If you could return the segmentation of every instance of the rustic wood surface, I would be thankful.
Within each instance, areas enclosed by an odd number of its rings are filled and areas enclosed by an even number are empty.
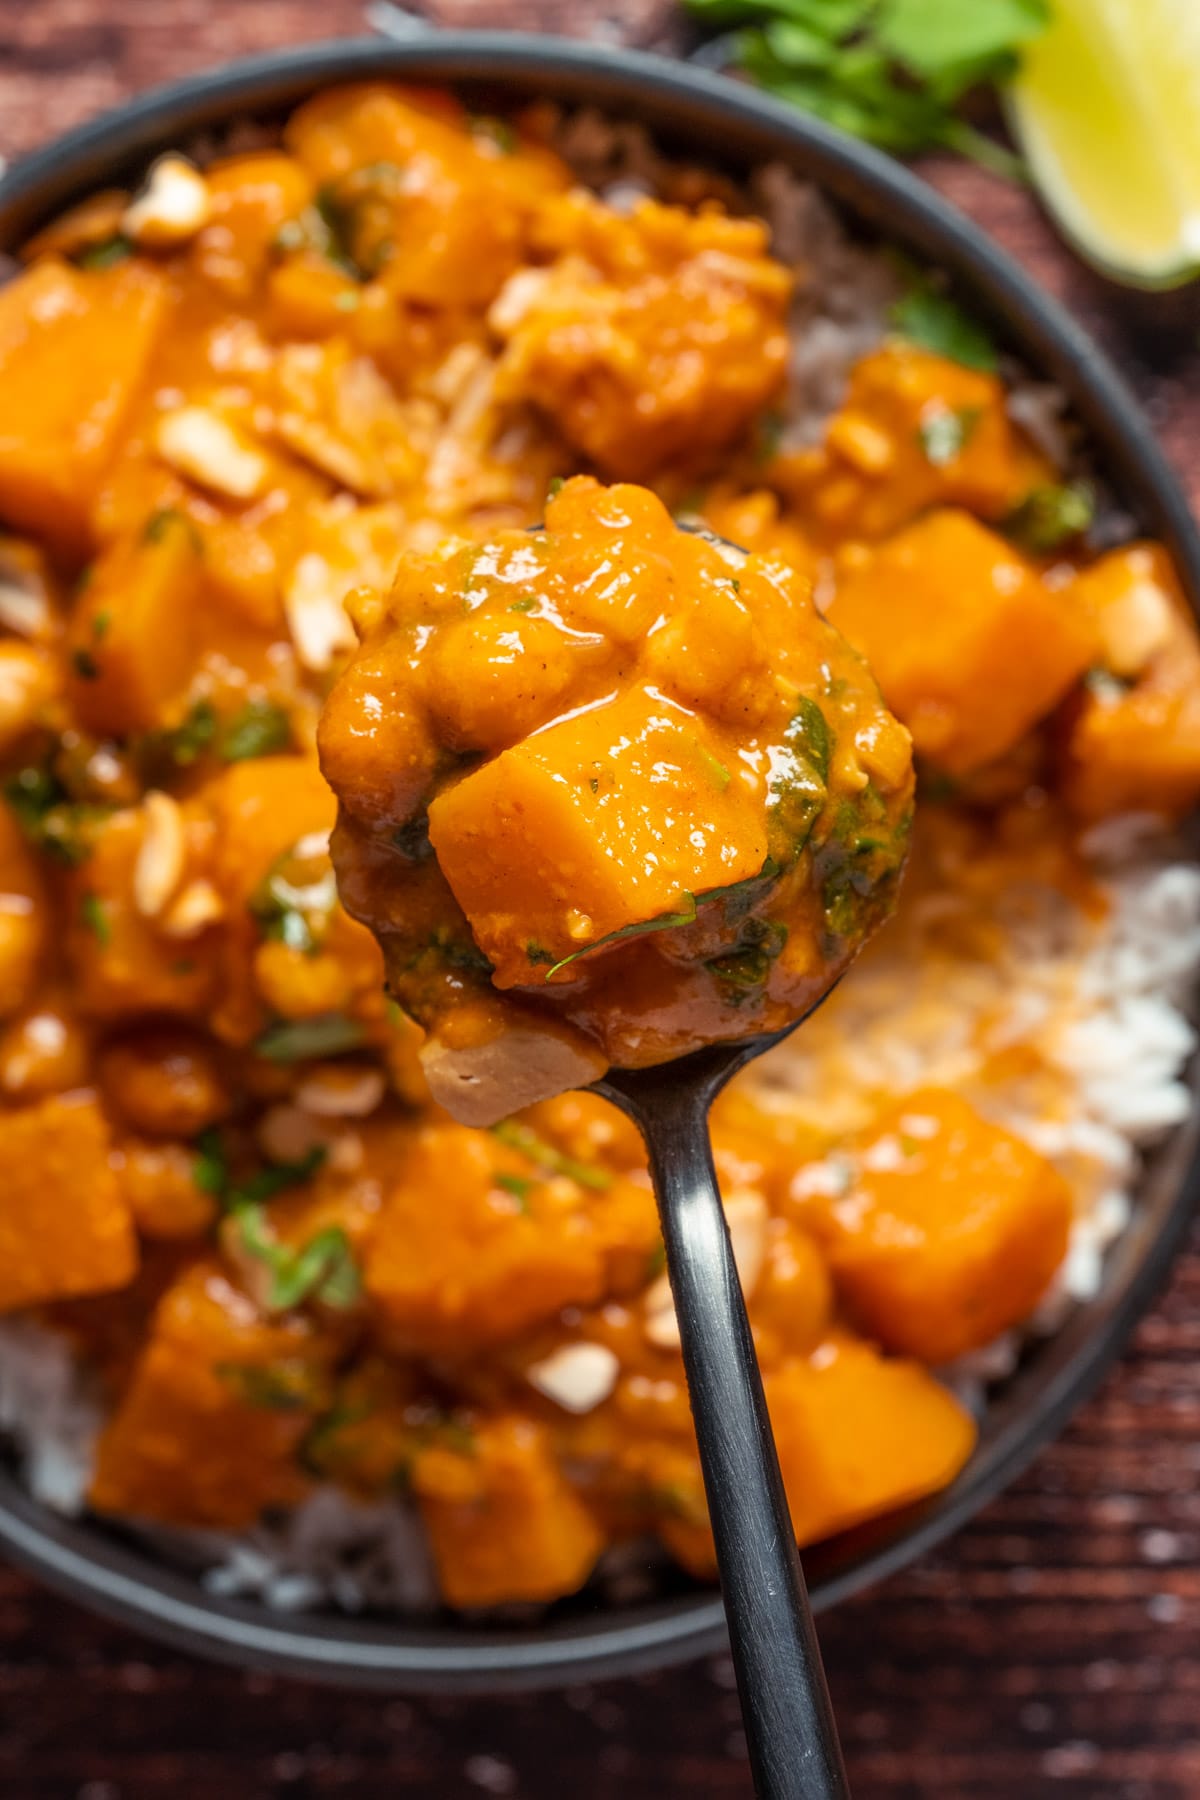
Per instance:
[[[1114,1376],[1037,1466],[947,1549],[826,1621],[821,1631],[858,1800],[1200,1800],[1200,1264],[1199,1239]],[[652,1678],[522,1700],[408,1701],[346,1695],[202,1665],[105,1624],[0,1567],[0,1795],[12,1800],[301,1800],[327,1795],[463,1800],[489,1793],[533,1800],[734,1800],[750,1792],[729,1665],[723,1658]],[[144,86],[256,50],[361,30],[362,7],[346,0],[0,0],[0,152],[12,157]],[[1055,239],[1029,195],[960,164],[935,163],[925,172],[1066,302],[1109,348],[1141,393],[1170,453],[1200,503],[1200,313],[1195,296],[1129,297],[1088,274]],[[450,0],[426,11],[443,23],[565,29],[653,47],[675,48],[670,0]]]

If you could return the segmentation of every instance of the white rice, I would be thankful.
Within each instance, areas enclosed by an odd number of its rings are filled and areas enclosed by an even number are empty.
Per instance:
[[[1183,1075],[1197,1039],[1186,1008],[1200,962],[1200,867],[1147,818],[1123,818],[1096,828],[1084,842],[1109,905],[1103,919],[1089,918],[1057,892],[1025,885],[997,895],[993,909],[1003,948],[989,961],[946,953],[939,928],[966,903],[952,886],[911,903],[805,1030],[753,1067],[749,1078],[760,1104],[850,1130],[867,1121],[882,1097],[925,1085],[952,1086],[1055,1162],[1072,1185],[1077,1212],[1064,1264],[1032,1319],[942,1373],[972,1410],[983,1412],[989,1387],[1012,1376],[1029,1335],[1049,1333],[1103,1285],[1105,1255],[1133,1216],[1141,1154],[1185,1120],[1193,1101]],[[427,1610],[438,1603],[427,1546],[416,1509],[402,1497],[367,1505],[323,1485],[290,1514],[239,1533],[143,1529],[149,1548],[192,1571],[212,1595],[260,1599],[276,1609]],[[792,361],[783,427],[787,442],[811,442],[842,397],[851,366],[882,339],[899,282],[894,263],[854,242],[820,194],[781,165],[759,170],[742,199],[770,222],[775,252],[797,269]],[[103,1410],[94,1378],[76,1364],[66,1341],[29,1318],[0,1320],[0,1433],[14,1444],[28,1490],[47,1507],[64,1514],[81,1513]],[[677,174],[640,127],[584,112],[564,120],[558,144],[580,178],[622,207],[649,193],[671,197]],[[1058,392],[1009,369],[1011,411],[1061,467],[1072,453]],[[655,1551],[627,1544],[614,1551],[608,1573],[613,1603],[644,1597]],[[985,1052],[1016,1044],[1035,1050],[1039,1079],[999,1089],[982,1078]],[[833,1160],[805,1172],[811,1187],[841,1191]],[[1111,510],[1103,521],[1108,542],[1132,534],[1133,523]],[[715,180],[713,189],[737,201],[728,184]],[[203,161],[225,144],[201,146]]]

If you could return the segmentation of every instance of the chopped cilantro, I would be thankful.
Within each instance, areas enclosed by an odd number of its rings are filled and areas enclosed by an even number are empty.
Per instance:
[[[264,1410],[286,1412],[307,1410],[315,1403],[316,1387],[313,1368],[297,1358],[266,1365],[238,1364],[221,1361],[214,1366],[214,1371],[245,1404]]]
[[[547,970],[546,981],[549,982],[554,975],[583,957],[603,948],[644,935],[693,924],[697,916],[696,898],[685,890],[679,897],[679,910],[619,928],[559,960]]]
[[[85,246],[75,253],[73,259],[78,267],[91,271],[100,271],[114,266],[130,258],[133,253],[133,246],[129,239],[119,233],[99,242]]]
[[[362,1284],[348,1238],[340,1225],[325,1227],[297,1250],[280,1243],[270,1234],[265,1211],[257,1201],[242,1201],[233,1210],[244,1252],[267,1266],[272,1276],[265,1303],[270,1311],[289,1311],[312,1298],[336,1310],[347,1310],[358,1301]]]
[[[317,1057],[331,1056],[358,1048],[365,1042],[366,1032],[361,1024],[341,1013],[330,1013],[306,1019],[279,1021],[265,1030],[256,1041],[254,1047],[257,1054],[271,1061],[286,1064]]]
[[[520,1202],[523,1210],[529,1194],[535,1184],[532,1178],[525,1177],[502,1170],[494,1176],[495,1185],[513,1196]]]
[[[957,460],[971,437],[980,419],[981,411],[976,406],[951,409],[941,405],[927,409],[918,428],[918,439],[928,462],[935,467],[943,467]]]
[[[997,352],[991,339],[982,326],[927,278],[918,278],[892,308],[891,323],[900,336],[921,347],[967,367],[986,373],[993,373],[997,366]]]
[[[1021,548],[1033,555],[1049,554],[1087,531],[1094,521],[1096,501],[1093,491],[1087,484],[1081,482],[1063,485],[1046,484],[1034,488],[1003,522],[1002,529],[1009,538]]]
[[[504,1120],[492,1127],[492,1133],[499,1141],[523,1154],[538,1167],[550,1174],[561,1174],[594,1191],[604,1191],[612,1186],[613,1178],[611,1174],[595,1165],[584,1162],[560,1151],[518,1120]]]
[[[287,749],[291,742],[291,725],[287,714],[280,706],[265,700],[252,700],[220,732],[218,743],[219,754],[227,762],[235,762],[270,755]]]
[[[92,893],[84,893],[81,902],[81,915],[84,923],[93,934],[102,947],[107,947],[111,941],[111,927],[105,906],[100,897]]]
[[[220,1132],[214,1127],[209,1127],[196,1138],[197,1155],[192,1168],[193,1183],[202,1191],[216,1197],[224,1195],[230,1183],[230,1172],[224,1144]]]

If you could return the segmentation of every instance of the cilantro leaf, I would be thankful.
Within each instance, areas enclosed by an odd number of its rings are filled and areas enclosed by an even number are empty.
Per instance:
[[[343,1014],[330,1013],[299,1020],[282,1020],[271,1026],[259,1036],[254,1045],[257,1054],[277,1063],[290,1063],[316,1057],[331,1056],[357,1048],[365,1041],[366,1034],[363,1025]]]
[[[625,926],[605,935],[554,963],[547,971],[545,979],[548,983],[556,973],[595,951],[640,936],[691,924],[697,918],[696,899],[692,894],[683,891],[679,898],[679,910]]]
[[[971,88],[1008,79],[1016,70],[1022,50],[1048,23],[1050,0],[892,0],[684,0],[691,14],[703,28],[722,34],[716,44],[746,74],[778,97],[886,150],[905,156],[936,148],[951,148],[1010,178],[1023,178],[1024,166],[1013,152],[960,117],[952,109]]]
[[[291,743],[291,726],[287,713],[273,702],[252,699],[222,730],[218,743],[219,754],[228,763],[270,755],[288,749]]]
[[[1093,522],[1095,511],[1095,495],[1084,482],[1065,485],[1049,484],[1035,487],[1002,523],[1002,530],[1018,546],[1033,555],[1048,554],[1087,531]]]
[[[977,68],[996,58],[1009,57],[1018,47],[1037,38],[1051,20],[1048,0],[970,0],[970,4],[947,4],[945,0],[881,0],[875,28],[880,45],[915,74],[936,76],[962,68]]]
[[[272,1277],[265,1301],[269,1311],[288,1311],[313,1298],[336,1310],[346,1310],[358,1301],[362,1284],[348,1238],[340,1225],[325,1227],[297,1250],[281,1243],[270,1234],[266,1213],[258,1202],[243,1201],[233,1210],[244,1252],[267,1267]]]
[[[608,1171],[575,1158],[559,1150],[518,1120],[504,1120],[491,1127],[492,1134],[501,1142],[525,1155],[534,1165],[549,1174],[561,1174],[594,1191],[604,1191],[612,1186],[613,1178]]]
[[[977,426],[980,416],[980,409],[976,407],[950,408],[942,406],[928,408],[920,422],[917,435],[927,461],[935,467],[944,467],[958,459]]]
[[[960,307],[956,301],[938,289],[927,279],[918,279],[891,309],[891,324],[897,334],[915,344],[967,367],[986,373],[995,373],[998,359],[995,346],[983,327]]]

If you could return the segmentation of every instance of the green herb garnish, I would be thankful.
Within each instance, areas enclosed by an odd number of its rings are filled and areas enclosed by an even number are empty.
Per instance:
[[[434,853],[429,836],[428,814],[423,810],[393,832],[391,840],[394,847],[409,861],[420,862],[428,860]]]
[[[516,1120],[504,1120],[490,1128],[499,1141],[524,1155],[539,1168],[550,1174],[561,1174],[594,1191],[604,1191],[612,1186],[613,1176],[595,1165],[583,1162],[557,1149],[529,1127]]]
[[[287,1412],[308,1410],[316,1400],[314,1372],[310,1366],[298,1361],[283,1361],[268,1365],[246,1365],[223,1362],[214,1365],[215,1374],[229,1386],[243,1403],[263,1410]]]
[[[927,277],[916,280],[892,308],[890,316],[892,327],[899,336],[922,348],[980,372],[995,373],[998,359],[995,345],[982,326]]]
[[[680,894],[680,910],[622,927],[569,954],[552,965],[548,970],[545,978],[547,982],[559,971],[573,964],[581,958],[603,948],[644,935],[684,926],[693,923],[697,916],[696,898],[686,891]]]
[[[933,148],[953,149],[1012,179],[1024,175],[1020,158],[961,118],[955,108],[972,89],[1011,78],[1023,48],[1045,28],[1050,16],[1048,0],[685,0],[691,14],[703,24],[730,35],[722,41],[729,59],[770,92],[894,154],[908,156]]]
[[[86,806],[72,800],[67,789],[52,770],[45,766],[30,766],[19,770],[5,782],[3,792],[24,835],[34,847],[68,866],[76,866],[86,860],[91,851],[90,834],[92,826],[105,816],[104,809]]]
[[[534,598],[526,597],[509,604],[508,611],[512,613],[527,614],[534,610],[537,602]]]
[[[508,1172],[501,1171],[492,1178],[497,1186],[517,1199],[523,1211],[527,1210],[526,1205],[529,1193],[536,1184],[532,1179]]]
[[[216,712],[210,700],[203,699],[194,703],[179,725],[168,731],[154,735],[149,745],[152,751],[160,750],[164,756],[179,767],[187,767],[193,764],[205,750],[211,747],[217,735],[218,721]]]
[[[218,743],[219,754],[227,763],[267,756],[287,749],[291,742],[291,727],[287,713],[276,704],[263,700],[252,700],[221,730]]]
[[[927,410],[920,423],[917,436],[927,461],[935,467],[944,467],[958,459],[978,424],[981,414],[978,407],[966,407],[955,409],[938,406]]]
[[[84,648],[76,648],[71,654],[71,664],[74,671],[81,679],[91,681],[97,679],[100,674],[100,668],[90,651]]]
[[[361,1292],[361,1281],[348,1238],[341,1226],[328,1226],[317,1233],[304,1246],[294,1250],[278,1242],[269,1233],[266,1213],[258,1203],[242,1202],[234,1211],[244,1252],[266,1265],[272,1275],[265,1302],[269,1311],[289,1311],[312,1298],[336,1310],[347,1310],[357,1302]]]
[[[526,959],[533,965],[553,965],[555,960],[552,952],[536,942],[530,941],[525,946]]]
[[[93,616],[91,627],[93,640],[100,643],[106,636],[111,625],[112,619],[111,611],[107,609],[102,609]]]
[[[202,1191],[216,1197],[224,1196],[229,1186],[230,1174],[227,1156],[221,1135],[215,1127],[208,1127],[196,1140],[197,1153],[192,1169],[193,1184]]]
[[[105,906],[100,897],[92,893],[87,893],[82,896],[80,911],[83,921],[102,947],[107,947],[111,941],[111,927]]]
[[[795,710],[784,733],[785,740],[792,749],[806,760],[824,783],[828,780],[833,744],[833,738],[826,716],[817,701],[809,696],[800,695],[795,704]]]
[[[1043,485],[1034,488],[1003,522],[1001,529],[1018,547],[1034,555],[1049,554],[1086,532],[1094,521],[1096,504],[1093,490],[1083,482],[1064,485]]]
[[[130,258],[133,253],[133,246],[130,240],[121,234],[116,234],[100,242],[83,247],[73,255],[73,260],[79,268],[91,271],[103,270],[114,266]]]
[[[286,1064],[317,1057],[332,1056],[361,1047],[366,1040],[365,1027],[341,1013],[330,1013],[306,1019],[278,1021],[263,1032],[254,1044],[255,1052],[268,1060]]]

